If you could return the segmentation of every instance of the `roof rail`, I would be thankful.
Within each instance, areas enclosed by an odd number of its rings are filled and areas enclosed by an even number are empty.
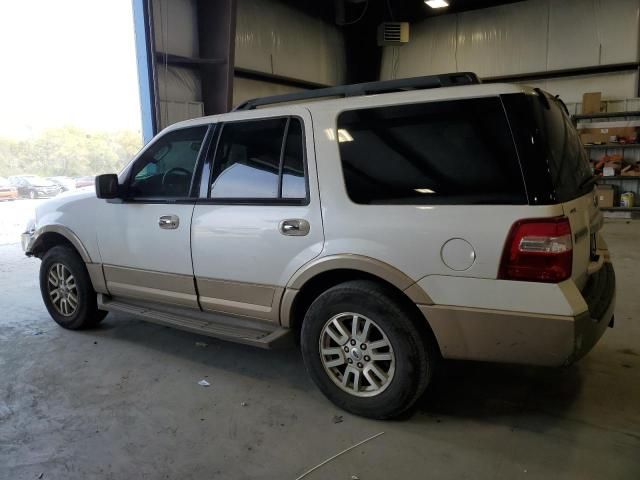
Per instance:
[[[261,106],[329,97],[349,97],[412,90],[427,89],[463,85],[479,84],[480,80],[474,72],[460,72],[444,74],[364,83],[323,88],[287,94],[252,99],[238,105],[233,111],[251,110]]]

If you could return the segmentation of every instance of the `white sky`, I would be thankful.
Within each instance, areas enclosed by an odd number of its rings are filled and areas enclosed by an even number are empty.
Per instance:
[[[22,136],[35,133],[44,128],[71,125],[92,129],[127,129],[140,130],[139,97],[131,0],[0,0],[0,136]]]

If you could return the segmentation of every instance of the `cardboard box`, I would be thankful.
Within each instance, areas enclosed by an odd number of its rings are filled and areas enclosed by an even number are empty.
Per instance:
[[[596,133],[580,133],[580,138],[583,145],[590,144],[603,144],[608,142],[610,137],[608,134]]]
[[[582,114],[588,114],[599,113],[603,111],[602,109],[601,92],[583,93],[582,110]]]
[[[579,130],[580,135],[587,134],[591,134],[604,135],[607,140],[611,137],[615,136],[618,137],[637,137],[638,127],[634,126],[626,126],[624,127],[593,128],[584,128]]]
[[[613,185],[598,185],[596,191],[598,202],[600,208],[610,208],[614,206],[615,189]]]

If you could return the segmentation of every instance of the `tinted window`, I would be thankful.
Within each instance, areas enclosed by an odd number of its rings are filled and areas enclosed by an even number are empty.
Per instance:
[[[477,99],[383,107],[344,112],[339,116],[337,136],[347,191],[351,199],[356,203],[369,204],[526,204],[524,184],[513,142],[501,103],[498,98]]]
[[[593,185],[585,183],[592,175],[588,157],[583,147],[579,136],[569,117],[565,113],[557,100],[547,95],[547,102],[541,102],[538,97],[532,96],[530,101],[534,102],[534,106],[538,112],[538,123],[543,142],[547,149],[548,162],[552,183],[555,189],[557,200],[561,202],[569,201],[582,195],[593,189]],[[581,185],[588,185],[585,190]]]
[[[302,146],[302,129],[298,119],[277,118],[224,124],[215,155],[211,191],[211,198],[275,199],[280,197],[289,198],[306,198],[306,192]],[[281,168],[283,173],[282,178],[282,196],[279,192]],[[285,141],[285,131],[288,133]]]
[[[206,126],[176,130],[168,133],[159,139],[137,159],[132,169],[129,191],[129,196],[141,198],[188,197],[192,178],[199,152],[207,130]]]
[[[282,198],[306,198],[306,185],[305,180],[302,125],[298,119],[291,119],[287,133],[287,139],[284,152],[283,165],[282,188]]]

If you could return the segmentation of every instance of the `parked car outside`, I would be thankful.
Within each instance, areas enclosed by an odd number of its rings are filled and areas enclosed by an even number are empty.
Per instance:
[[[77,177],[75,178],[75,182],[76,188],[81,188],[89,186],[93,186],[95,182],[95,176],[80,176],[82,177]]]
[[[110,311],[126,313],[156,323],[268,349],[291,336],[299,342],[306,369],[321,391],[339,407],[367,417],[388,418],[402,414],[422,396],[442,358],[560,367],[572,364],[588,353],[614,321],[615,274],[601,230],[603,222],[586,153],[562,101],[547,93],[521,85],[480,84],[475,75],[462,73],[333,88],[255,100],[230,113],[176,123],[158,134],[120,173],[96,177],[96,190],[85,189],[39,205],[22,238],[24,252],[41,258],[40,287],[45,306],[54,320],[64,328],[77,329],[97,324]],[[346,98],[318,101],[320,95]]]
[[[46,179],[36,175],[18,175],[16,176],[10,176],[9,181],[18,191],[19,196],[23,198],[29,198],[33,199],[40,198],[48,198],[53,197],[59,194],[61,190],[59,186],[52,182]]]
[[[65,176],[55,176],[51,177],[47,177],[47,179],[60,187],[63,192],[77,189],[76,188],[76,182],[73,178]]]
[[[18,193],[17,189],[13,186],[11,184],[6,178],[0,176],[0,201],[13,200],[18,199]]]

